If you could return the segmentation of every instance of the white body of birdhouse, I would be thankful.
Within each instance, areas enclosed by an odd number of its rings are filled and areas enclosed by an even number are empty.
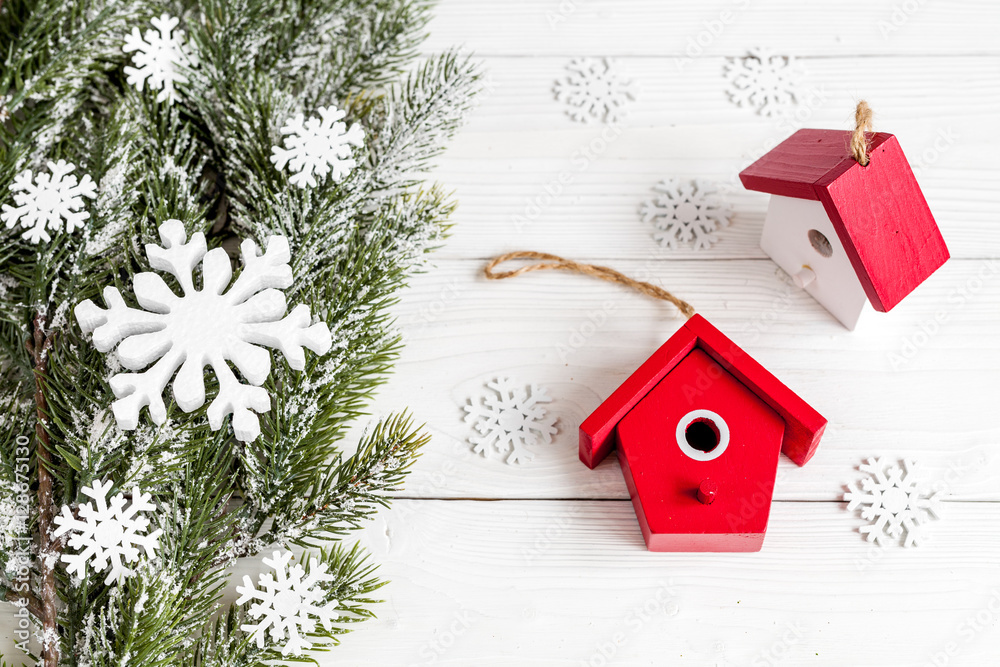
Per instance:
[[[807,292],[848,329],[855,329],[861,315],[867,309],[868,299],[833,225],[819,201],[772,195],[769,205],[759,246],[777,265],[791,276],[796,285]]]

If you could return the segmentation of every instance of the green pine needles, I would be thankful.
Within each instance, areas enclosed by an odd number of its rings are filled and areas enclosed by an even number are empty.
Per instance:
[[[221,605],[235,559],[295,551],[296,574],[311,582],[312,604],[337,610],[331,628],[321,623],[301,636],[315,650],[336,645],[338,636],[373,615],[375,590],[384,584],[363,551],[343,539],[390,500],[426,439],[407,415],[389,416],[369,426],[358,442],[344,443],[348,428],[360,417],[397,356],[400,341],[388,310],[398,290],[444,236],[453,204],[438,187],[425,187],[418,178],[459,126],[479,82],[476,66],[454,52],[415,61],[429,14],[425,0],[1,0],[0,22],[0,198],[6,217],[0,231],[0,594],[12,604],[15,640],[40,664],[96,667],[189,665],[234,667],[274,661],[313,661],[309,651],[290,653],[288,641],[248,630],[252,603]],[[210,426],[207,407],[220,391],[214,375],[206,370],[206,405],[187,414],[166,388],[167,419],[158,427],[145,407],[134,430],[119,427],[110,380],[122,363],[115,350],[102,354],[78,323],[73,309],[87,298],[105,308],[102,289],[113,286],[135,308],[134,275],[154,271],[144,247],[161,244],[159,226],[169,219],[182,221],[187,237],[203,232],[210,248],[224,247],[240,275],[239,242],[250,238],[262,251],[271,235],[288,238],[294,282],[284,292],[289,310],[302,303],[331,331],[332,347],[325,355],[306,351],[305,370],[295,371],[276,350],[264,386],[271,408],[259,414],[260,436],[246,443],[236,438],[228,416],[219,430]],[[154,556],[141,550],[128,576],[108,584],[96,562],[80,577],[62,557],[78,553],[56,529],[64,511],[79,520],[94,485],[111,483],[111,496],[137,503],[148,493],[157,509],[145,513],[147,534],[160,530]],[[345,126],[357,125],[364,139],[341,147],[346,173],[316,177],[314,186],[296,184],[294,169],[279,169],[270,159],[290,118],[318,116],[320,109],[343,109]],[[144,35],[161,16],[176,17],[186,56],[173,70],[174,87],[147,76],[140,91],[130,71],[137,61],[122,49],[135,27]],[[26,171],[35,177],[62,169],[71,164],[82,194],[75,209],[58,211],[67,221],[33,227],[15,211]]]

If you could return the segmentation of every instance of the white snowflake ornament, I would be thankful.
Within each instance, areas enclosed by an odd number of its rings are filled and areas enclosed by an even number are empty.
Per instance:
[[[315,631],[318,618],[327,630],[333,630],[333,621],[340,617],[336,609],[339,603],[336,599],[323,603],[324,591],[318,584],[335,579],[327,572],[326,563],[315,563],[308,574],[300,564],[287,567],[293,556],[290,552],[274,552],[272,559],[264,558],[262,563],[274,569],[274,574],[259,574],[258,589],[253,584],[249,576],[244,576],[242,586],[237,586],[237,591],[241,596],[235,604],[242,605],[255,600],[248,610],[248,616],[260,620],[256,623],[242,625],[241,629],[252,634],[259,648],[264,648],[266,632],[270,629],[271,638],[276,644],[288,639],[282,650],[282,655],[301,655],[303,650],[311,648],[312,644],[302,636]]]
[[[56,538],[69,533],[68,544],[69,548],[80,550],[78,554],[62,553],[61,560],[67,564],[67,571],[81,578],[85,576],[88,563],[96,573],[110,568],[104,584],[119,583],[135,572],[125,564],[138,562],[141,547],[148,558],[154,558],[161,529],[146,534],[151,521],[140,513],[156,510],[149,494],[133,489],[131,504],[122,493],[107,498],[113,483],[96,481],[89,487],[82,487],[81,492],[94,500],[78,507],[79,519],[75,517],[69,506],[63,506],[62,513],[54,518]]]
[[[280,290],[293,284],[287,238],[272,235],[262,256],[252,240],[244,240],[241,246],[244,269],[230,287],[232,269],[228,255],[221,247],[208,251],[204,234],[197,232],[187,242],[184,227],[179,220],[169,220],[159,227],[162,246],[146,244],[146,254],[152,267],[173,275],[184,294],[178,296],[156,272],[136,273],[132,289],[142,310],[129,307],[116,287],[104,288],[105,310],[86,299],[74,309],[82,330],[93,333],[93,343],[100,352],[108,352],[121,341],[117,353],[123,367],[138,372],[155,362],[147,371],[114,375],[109,381],[117,399],[112,406],[118,426],[126,430],[137,428],[140,410],[147,405],[154,424],[163,424],[167,413],[161,394],[176,372],[172,387],[177,405],[185,412],[192,412],[205,404],[204,368],[210,365],[219,383],[218,394],[207,409],[211,428],[219,430],[225,417],[231,413],[235,436],[242,441],[253,441],[261,434],[257,414],[271,409],[268,392],[261,386],[271,372],[271,356],[265,346],[281,351],[292,369],[300,371],[305,367],[304,347],[323,356],[332,346],[330,331],[323,321],[312,325],[309,306],[298,305],[286,316],[286,299]],[[194,288],[194,268],[202,261],[202,289]],[[240,383],[228,363],[232,362],[249,384]]]
[[[52,240],[48,231],[58,232],[64,229],[69,233],[83,227],[90,214],[84,210],[84,197],[91,199],[97,197],[96,185],[89,175],[85,174],[79,181],[73,172],[76,166],[63,160],[46,163],[50,173],[41,172],[36,175],[29,169],[18,174],[10,186],[16,207],[4,204],[0,216],[8,229],[12,229],[19,224],[26,229],[21,237],[35,243]]]
[[[695,250],[709,248],[719,240],[716,232],[728,225],[730,212],[724,205],[716,186],[705,181],[697,180],[683,181],[675,179],[667,179],[654,186],[657,196],[643,203],[641,210],[642,221],[655,225],[654,238],[663,246],[673,249],[689,242]]]
[[[288,166],[293,173],[288,181],[302,188],[317,186],[317,177],[324,180],[329,174],[337,183],[356,167],[352,147],[362,147],[364,143],[364,132],[356,122],[349,127],[342,120],[347,113],[332,106],[317,108],[320,118],[310,117],[307,121],[301,113],[287,121],[280,131],[282,135],[286,135],[284,147],[272,147],[271,161],[277,169],[283,170]]]
[[[891,464],[883,458],[869,458],[867,462],[860,465],[859,469],[869,475],[861,481],[861,488],[852,482],[844,496],[849,512],[861,508],[861,516],[870,524],[860,527],[859,532],[867,536],[867,541],[883,545],[897,542],[903,537],[903,546],[917,545],[925,539],[924,528],[931,518],[940,518],[940,509],[937,494],[930,494],[915,481],[913,461],[904,460],[900,464]]]
[[[755,108],[760,115],[768,117],[787,113],[802,97],[801,81],[805,73],[801,64],[795,57],[778,55],[768,48],[759,47],[750,49],[747,56],[729,60],[725,65],[724,74],[729,84],[727,94],[737,106]]]
[[[189,52],[184,43],[184,31],[173,31],[179,23],[179,18],[164,14],[157,18],[153,18],[151,22],[154,28],[146,31],[145,40],[136,26],[126,38],[123,48],[124,53],[132,53],[132,61],[135,67],[126,66],[124,70],[128,84],[135,86],[141,92],[148,83],[150,89],[160,91],[156,98],[158,102],[166,101],[173,103],[176,98],[175,84],[187,83],[188,79],[184,70],[197,65],[197,57],[193,52]]]
[[[623,116],[628,103],[636,99],[636,89],[632,81],[622,79],[618,74],[614,61],[607,58],[594,59],[590,58],[578,58],[571,61],[566,67],[568,74],[562,79],[556,81],[554,91],[557,99],[568,106],[567,113],[573,120],[580,122],[595,120],[611,123],[618,122]]]
[[[541,404],[551,402],[545,389],[534,384],[528,387],[507,377],[502,377],[486,383],[490,391],[469,402],[464,408],[466,412],[465,421],[473,425],[480,435],[469,437],[475,452],[489,458],[507,455],[506,462],[510,464],[532,460],[533,454],[525,448],[551,443],[557,417],[547,415],[547,410]]]

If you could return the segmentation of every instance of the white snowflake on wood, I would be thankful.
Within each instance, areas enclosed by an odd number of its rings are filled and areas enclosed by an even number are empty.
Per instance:
[[[9,230],[20,224],[25,230],[21,237],[36,244],[42,241],[51,241],[48,231],[57,232],[64,229],[69,233],[83,227],[90,214],[84,210],[84,197],[91,199],[97,197],[96,185],[89,175],[85,174],[79,182],[73,172],[76,166],[63,160],[46,163],[50,173],[41,172],[36,175],[29,169],[18,174],[10,186],[16,207],[4,204],[1,217]]]
[[[641,211],[642,220],[655,226],[654,238],[663,246],[673,249],[690,242],[695,250],[709,248],[720,240],[715,232],[729,225],[730,212],[723,202],[716,185],[700,180],[683,181],[675,179],[668,179],[657,184],[654,188],[658,195],[642,204]]]
[[[108,308],[103,310],[88,299],[77,306],[74,312],[84,332],[93,332],[94,346],[106,353],[122,340],[117,353],[123,367],[137,372],[156,361],[146,372],[117,374],[109,381],[117,399],[112,406],[118,426],[126,430],[137,428],[140,410],[147,405],[154,424],[163,424],[167,413],[161,394],[177,370],[172,389],[178,406],[186,413],[200,408],[206,401],[204,370],[210,364],[219,384],[218,394],[207,410],[211,428],[218,430],[229,413],[237,439],[251,442],[261,433],[257,413],[270,410],[269,392],[261,386],[271,372],[271,354],[263,346],[280,350],[293,370],[305,369],[304,347],[322,356],[332,347],[331,335],[325,322],[312,324],[309,306],[298,305],[286,316],[286,299],[280,290],[293,284],[287,238],[272,235],[262,256],[253,240],[242,241],[241,250],[244,268],[231,287],[232,269],[228,255],[221,247],[208,251],[204,234],[197,232],[187,242],[184,227],[179,220],[169,220],[158,227],[162,245],[146,244],[146,253],[151,266],[174,276],[184,295],[178,296],[156,272],[136,273],[132,286],[142,310],[129,307],[116,287],[105,287],[103,295]],[[202,259],[202,289],[195,289],[194,269]],[[228,364],[232,362],[249,384],[242,384]]]
[[[567,65],[568,74],[562,79],[556,81],[554,91],[557,99],[568,106],[567,113],[573,120],[580,122],[595,120],[611,123],[618,122],[623,116],[628,103],[636,98],[635,86],[631,81],[622,79],[617,73],[615,63],[611,59],[576,58]]]
[[[347,113],[332,106],[317,108],[321,118],[311,117],[306,121],[303,114],[296,115],[281,128],[281,134],[286,135],[284,147],[272,147],[271,161],[277,169],[284,170],[287,165],[293,173],[289,180],[293,184],[303,188],[317,186],[317,177],[324,179],[329,174],[337,183],[356,167],[352,147],[362,147],[364,143],[364,132],[356,122],[349,127],[342,120]]]
[[[507,377],[502,377],[487,383],[488,392],[470,401],[465,407],[467,423],[473,424],[480,435],[469,437],[475,451],[488,459],[505,455],[508,464],[531,460],[534,455],[525,448],[552,442],[552,435],[556,433],[556,416],[547,416],[547,411],[541,404],[551,402],[545,389],[534,384],[528,387]]]
[[[127,82],[142,91],[147,83],[151,90],[160,90],[156,99],[160,102],[167,101],[171,103],[176,99],[175,84],[189,82],[183,69],[193,67],[197,64],[197,57],[185,48],[183,31],[173,32],[179,23],[178,18],[164,14],[157,18],[153,18],[151,22],[154,28],[146,31],[145,40],[136,26],[126,38],[123,48],[124,53],[132,53],[132,61],[136,67],[128,66],[124,68]]]
[[[111,567],[104,584],[119,583],[135,572],[125,564],[138,562],[141,547],[149,558],[154,558],[161,529],[146,534],[151,521],[140,513],[156,510],[149,494],[132,489],[130,504],[123,492],[107,498],[113,483],[95,481],[91,487],[81,487],[81,492],[94,500],[78,507],[79,520],[68,506],[63,506],[62,513],[54,518],[55,526],[54,537],[69,534],[68,544],[70,548],[80,550],[78,554],[62,553],[61,560],[67,564],[67,571],[83,579],[89,562],[96,573]]]
[[[869,458],[867,462],[860,465],[859,469],[869,475],[861,481],[860,489],[855,482],[848,486],[849,491],[843,496],[850,511],[860,508],[862,517],[871,524],[860,527],[859,532],[867,536],[867,541],[879,544],[896,543],[903,537],[903,546],[915,545],[924,540],[924,526],[932,518],[941,518],[937,494],[931,494],[916,482],[913,461],[904,460],[900,464],[891,464],[884,459]]]
[[[255,600],[248,610],[248,616],[260,620],[256,623],[242,625],[242,630],[251,633],[260,649],[265,646],[265,635],[269,628],[272,641],[278,643],[288,639],[282,650],[282,655],[301,655],[304,649],[309,649],[313,645],[302,636],[315,631],[318,618],[327,630],[333,630],[333,621],[340,617],[336,609],[339,603],[336,599],[323,603],[325,594],[319,583],[333,580],[325,563],[315,563],[308,574],[300,564],[287,567],[293,556],[290,552],[274,552],[272,559],[264,558],[262,563],[274,569],[274,573],[260,574],[258,584],[260,588],[255,588],[249,576],[244,576],[242,586],[237,586],[237,591],[241,596],[235,604],[242,605]]]
[[[804,76],[804,68],[794,57],[779,55],[767,48],[750,48],[748,56],[729,60],[724,67],[725,76],[729,83],[728,94],[731,100],[739,106],[755,108],[759,114],[769,117],[785,113],[802,98],[801,81]]]

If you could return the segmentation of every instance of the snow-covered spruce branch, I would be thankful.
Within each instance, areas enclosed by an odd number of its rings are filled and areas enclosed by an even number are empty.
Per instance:
[[[191,443],[195,452],[172,479],[148,480],[145,486],[162,499],[154,525],[162,531],[159,559],[141,564],[126,586],[100,587],[85,579],[66,589],[68,623],[85,630],[75,635],[74,652],[89,659],[93,665],[118,665],[125,657],[127,664],[152,665],[191,664],[188,657],[199,633],[216,615],[218,598],[226,584],[226,570],[217,563],[218,550],[232,535],[232,519],[225,510],[232,494],[228,478],[233,455],[219,437],[217,442]],[[88,602],[96,594],[106,597],[106,604],[93,605]]]
[[[352,109],[380,117],[381,131],[373,142],[370,150],[373,180],[377,189],[388,189],[412,185],[412,175],[427,167],[430,161],[440,153],[446,143],[462,124],[465,114],[469,110],[474,93],[478,91],[480,78],[478,66],[467,57],[455,52],[448,52],[430,58],[408,76],[402,84],[390,87],[385,96],[358,95],[352,102]]]
[[[155,502],[156,512],[141,511],[126,531],[158,535],[155,548],[141,557],[122,550],[121,576],[106,578],[97,560],[84,576],[68,572],[58,550],[71,554],[75,566],[90,567],[74,545],[87,541],[63,531],[47,549],[39,528],[39,503],[33,501],[24,529],[34,539],[28,607],[38,626],[48,626],[41,656],[48,665],[251,665],[265,659],[297,660],[292,649],[325,644],[372,614],[370,593],[381,585],[359,549],[336,544],[292,566],[286,553],[275,559],[292,579],[306,572],[313,582],[299,592],[331,616],[329,623],[294,628],[279,617],[237,605],[214,617],[228,567],[238,555],[262,553],[284,544],[319,545],[354,528],[390,499],[425,438],[402,416],[372,427],[353,457],[340,457],[340,442],[394,361],[399,342],[387,310],[397,290],[443,236],[452,204],[438,188],[422,189],[411,170],[424,167],[456,128],[477,80],[475,68],[452,53],[432,59],[397,85],[422,36],[429,3],[410,0],[244,0],[189,3],[180,18],[161,17],[163,7],[147,2],[5,0],[0,35],[7,59],[0,74],[0,195],[27,168],[34,188],[42,171],[92,178],[97,192],[72,203],[73,221],[44,220],[41,231],[29,229],[45,247],[26,240],[17,212],[0,232],[0,388],[12,407],[0,432],[0,502],[11,503],[16,439],[37,432],[31,450],[50,457],[51,508],[61,508],[62,528],[77,526],[95,536],[100,517],[84,512],[94,494],[123,503]],[[106,306],[101,291],[112,284],[130,308],[137,303],[136,276],[154,272],[147,245],[159,245],[167,220],[180,220],[187,239],[204,232],[208,247],[235,250],[234,236],[252,238],[261,250],[275,234],[288,238],[295,281],[284,292],[289,308],[310,304],[314,322],[330,329],[333,348],[327,356],[308,355],[296,369],[276,354],[264,387],[272,405],[259,414],[260,438],[248,444],[235,442],[228,422],[213,425],[207,409],[167,403],[155,424],[144,409],[133,431],[120,428],[113,406],[117,398],[109,378],[122,373],[123,354],[100,352],[72,319],[72,307],[88,298]],[[304,177],[275,167],[272,154],[295,115],[335,114],[345,107],[353,141],[336,174],[303,188]],[[149,53],[179,44],[193,55],[176,72]],[[0,594],[10,594],[11,531],[7,524],[1,554]],[[138,93],[131,85],[142,78],[123,69],[145,51],[147,87]],[[50,571],[58,573],[55,624],[43,603]],[[42,356],[28,354],[27,333],[41,335]],[[179,295],[184,280],[166,275],[165,287]],[[281,641],[259,630],[269,624],[288,633]],[[192,288],[205,278],[199,265],[189,277]],[[205,404],[222,390],[209,380]],[[39,456],[33,454],[29,468],[37,475]],[[161,76],[172,77],[167,96]]]
[[[146,20],[152,9],[147,3],[131,1],[97,0],[81,2],[6,0],[0,20],[0,54],[6,56],[0,75],[0,116],[12,121],[0,131],[4,144],[17,149],[16,162],[18,171],[28,163],[45,159],[74,123],[88,124],[91,119],[81,110],[85,104],[104,95],[103,81],[120,53],[119,35],[130,25]],[[6,189],[5,177],[0,177],[0,187]],[[8,140],[15,137],[25,140],[13,142]]]
[[[387,493],[399,487],[418,453],[429,437],[415,429],[408,415],[399,415],[379,422],[363,436],[356,453],[345,460],[332,462],[313,480],[309,495],[302,498],[289,498],[283,512],[274,514],[272,526],[261,538],[262,543],[313,547],[321,545],[324,537],[343,534],[358,527],[381,507],[387,507],[392,499]]]
[[[261,63],[260,69],[280,72],[294,82],[291,88],[304,106],[313,108],[340,103],[347,93],[381,87],[392,82],[415,56],[430,14],[428,6],[422,2],[384,2],[379,12],[370,11],[370,3],[363,0],[350,0],[331,5],[314,7],[315,15],[290,17],[269,55],[270,63]]]

